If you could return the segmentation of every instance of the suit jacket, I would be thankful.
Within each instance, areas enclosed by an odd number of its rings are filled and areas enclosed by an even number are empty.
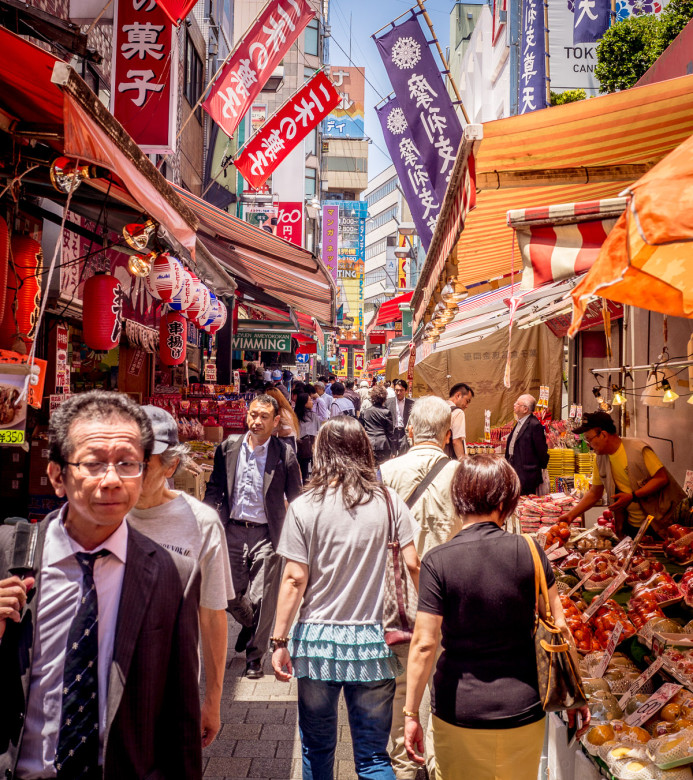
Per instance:
[[[130,526],[126,560],[109,681],[106,730],[104,737],[104,780],[163,780],[197,778],[202,777],[199,691],[198,620],[200,573],[196,561],[171,554]],[[23,727],[28,699],[38,598],[41,582],[41,568],[38,562],[36,586],[31,592],[20,623],[8,622],[0,648],[0,688],[3,692],[0,714],[0,776],[13,778],[23,734]],[[0,526],[0,579],[8,576],[14,531],[12,526]],[[37,561],[41,561],[47,524],[59,515],[56,510],[40,523]]]
[[[291,501],[301,493],[302,487],[300,467],[293,449],[272,435],[268,441],[268,448],[263,485],[263,499],[271,543],[276,550],[286,514],[285,498]],[[244,439],[241,435],[234,443],[230,438],[221,443],[215,451],[213,472],[206,489],[204,502],[216,509],[223,523],[227,525],[230,518],[230,501],[233,495],[238,457]]]
[[[409,398],[405,398],[404,403],[403,420],[405,431],[408,424],[409,417],[414,404],[414,400]],[[391,413],[394,427],[397,423],[397,398],[388,398],[385,403],[385,407],[389,409]]]
[[[505,456],[520,477],[522,495],[532,494],[542,482],[542,470],[547,467],[549,459],[545,433],[542,425],[534,415],[530,414],[517,435],[512,458],[509,455],[509,447],[511,440],[515,435],[516,425],[507,440]]]

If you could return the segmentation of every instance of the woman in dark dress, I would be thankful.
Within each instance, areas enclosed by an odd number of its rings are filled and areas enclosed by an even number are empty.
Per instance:
[[[391,411],[383,406],[387,398],[387,393],[384,387],[377,385],[370,390],[371,406],[361,412],[359,419],[364,427],[372,446],[376,462],[378,466],[393,455],[393,446],[394,426]]]

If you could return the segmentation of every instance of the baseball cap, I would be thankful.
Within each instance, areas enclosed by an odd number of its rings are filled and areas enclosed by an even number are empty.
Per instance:
[[[170,447],[179,444],[178,431],[178,426],[176,421],[170,413],[163,409],[152,405],[146,405],[141,407],[147,415],[152,425],[154,436],[154,444],[152,450],[152,454],[160,454]]]
[[[271,376],[272,381],[281,380],[282,378],[282,372],[279,370],[273,370]]]
[[[596,428],[610,432],[615,432],[615,424],[611,416],[607,413],[603,411],[597,411],[592,413],[587,413],[583,416],[583,420],[581,425],[573,430],[573,433],[580,434]]]
[[[359,386],[363,388],[369,388],[370,386],[369,382],[368,381],[364,379],[363,381],[362,379],[359,385]]]

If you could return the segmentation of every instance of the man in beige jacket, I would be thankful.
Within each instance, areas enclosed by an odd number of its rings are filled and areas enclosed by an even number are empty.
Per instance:
[[[449,540],[461,529],[461,520],[457,515],[451,500],[450,487],[453,476],[459,464],[445,455],[444,448],[450,437],[451,419],[451,408],[443,399],[433,396],[425,396],[416,401],[409,416],[407,434],[414,444],[406,454],[380,464],[383,483],[395,490],[405,502],[412,498],[424,479],[431,473],[435,474],[426,488],[409,507],[419,527],[419,534],[415,544],[420,558],[429,550]],[[393,767],[397,780],[414,780],[419,766],[408,758],[404,745],[404,718],[402,710],[406,691],[406,669],[409,643],[393,647],[405,671],[396,681],[391,737],[393,744],[391,755]],[[430,755],[428,755],[429,771],[433,769]]]

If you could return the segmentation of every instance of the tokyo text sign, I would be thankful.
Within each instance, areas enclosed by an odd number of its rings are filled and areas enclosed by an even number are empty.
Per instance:
[[[235,162],[237,168],[252,187],[259,188],[286,157],[330,112],[342,99],[329,78],[323,72],[319,72],[282,106],[248,142],[243,148]]]
[[[239,45],[215,82],[209,95],[203,106],[217,124],[228,136],[232,137],[242,118],[250,108],[273,72],[302,31],[315,15],[307,0],[272,0],[242,38]]]
[[[178,62],[176,39],[170,20],[154,0],[116,0],[112,67],[111,112],[145,153],[167,154],[174,151],[177,98],[177,68],[170,65]]]

